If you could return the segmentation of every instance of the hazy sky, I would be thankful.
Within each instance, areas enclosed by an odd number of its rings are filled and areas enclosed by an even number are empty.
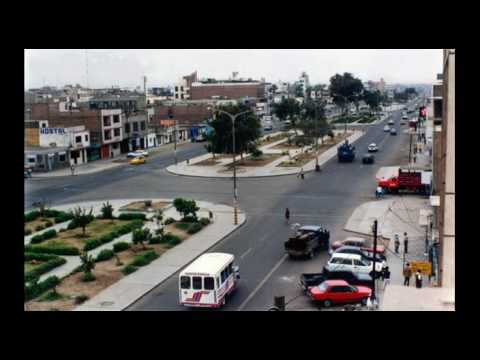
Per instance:
[[[379,80],[382,76],[387,83],[433,83],[436,79],[436,74],[442,72],[442,51],[438,49],[295,49],[220,49],[156,49],[113,50],[109,49],[62,49],[34,50],[26,49],[25,54],[25,87],[58,86],[78,83],[86,87],[86,52],[88,56],[88,83],[90,87],[110,87],[115,84],[122,87],[143,86],[142,76],[146,75],[148,79],[147,87],[171,85],[183,76],[197,70],[199,77],[228,78],[234,70],[239,72],[239,77],[258,79],[263,77],[270,82],[297,80],[302,71],[306,71],[310,78],[310,83],[327,83],[330,77],[336,73],[350,72],[363,80]]]

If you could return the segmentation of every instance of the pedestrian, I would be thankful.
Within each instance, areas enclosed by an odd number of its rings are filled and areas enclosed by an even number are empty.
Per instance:
[[[213,213],[210,209],[209,211],[209,218],[210,222],[213,222]]]
[[[416,163],[416,155],[414,155],[413,158],[413,162]]]
[[[186,161],[187,165],[189,165],[189,161],[191,160],[187,159]]]
[[[290,213],[289,208],[286,208],[285,213],[285,220],[286,224],[289,224],[290,217]]]
[[[385,290],[386,286],[390,283],[390,277],[391,273],[388,266],[386,266],[384,270],[384,286],[383,290]]]
[[[383,191],[382,187],[378,186],[376,190],[376,197],[377,199],[382,197],[383,193]]]
[[[303,181],[304,177],[303,166],[300,170],[300,171],[297,176],[297,178],[301,178]]]
[[[410,280],[412,274],[412,270],[409,263],[407,263],[403,270],[404,282],[404,286],[409,286]]]
[[[73,177],[75,169],[75,165],[73,163],[71,166],[71,174]]]
[[[399,252],[400,244],[399,235],[397,232],[394,236],[394,240],[395,252],[397,255]]]
[[[422,282],[423,280],[422,275],[420,271],[421,270],[417,270],[417,271],[415,275],[416,288],[422,288]]]
[[[404,234],[403,244],[404,246],[404,253],[407,254],[408,252],[408,237],[406,231]]]

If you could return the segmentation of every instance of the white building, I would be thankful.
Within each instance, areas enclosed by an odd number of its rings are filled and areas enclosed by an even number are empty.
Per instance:
[[[302,73],[299,79],[298,83],[302,88],[302,90],[305,97],[306,94],[306,90],[310,85],[309,78],[306,72],[302,72]]]

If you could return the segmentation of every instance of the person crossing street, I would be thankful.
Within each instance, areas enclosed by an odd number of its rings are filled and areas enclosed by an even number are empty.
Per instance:
[[[289,224],[290,217],[290,213],[289,208],[286,208],[285,213],[285,223],[288,224]]]

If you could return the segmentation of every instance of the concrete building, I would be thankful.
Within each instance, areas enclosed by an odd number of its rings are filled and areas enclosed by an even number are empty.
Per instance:
[[[177,101],[187,100],[191,98],[191,90],[192,84],[198,81],[197,74],[196,70],[195,72],[189,75],[182,77],[179,82],[175,85],[174,90],[174,100]]]
[[[145,95],[113,95],[108,94],[101,96],[96,96],[88,100],[89,109],[93,110],[100,109],[121,109],[125,113],[132,113],[144,110],[146,102]]]
[[[306,95],[306,92],[308,87],[310,87],[309,77],[308,76],[306,72],[302,72],[299,79],[298,84],[301,88],[305,98]]]
[[[265,99],[265,84],[259,81],[249,80],[245,81],[241,80],[237,80],[219,81],[211,80],[209,81],[193,83],[190,90],[190,99],[195,100],[217,99],[220,100],[239,100],[244,98],[257,99]]]
[[[124,133],[125,138],[129,137],[129,150],[133,151],[137,149],[145,149],[158,146],[157,138],[153,132],[149,127],[150,118],[149,113],[143,112],[137,113],[130,114],[125,117],[124,126]]]

